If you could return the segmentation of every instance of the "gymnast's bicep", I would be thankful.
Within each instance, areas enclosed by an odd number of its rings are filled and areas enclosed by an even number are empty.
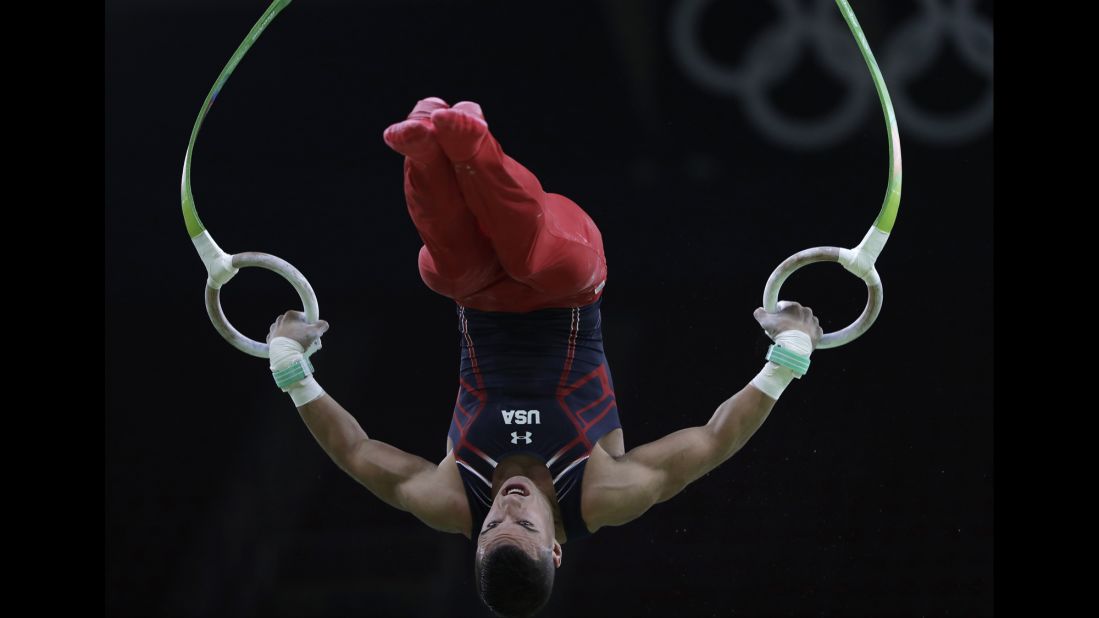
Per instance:
[[[397,498],[402,509],[411,513],[431,528],[443,532],[467,535],[472,526],[472,519],[464,489],[452,455],[448,455],[437,467],[418,473],[400,484],[397,489]]]

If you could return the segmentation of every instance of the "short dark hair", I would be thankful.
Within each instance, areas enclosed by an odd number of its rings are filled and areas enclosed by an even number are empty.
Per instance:
[[[507,543],[488,551],[480,559],[480,554],[475,555],[475,583],[482,602],[497,615],[509,618],[525,618],[532,616],[542,608],[548,600],[552,591],[555,574],[555,567],[552,550],[545,548],[537,559],[516,545]]]

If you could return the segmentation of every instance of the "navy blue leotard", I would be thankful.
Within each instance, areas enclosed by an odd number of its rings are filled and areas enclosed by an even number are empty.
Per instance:
[[[602,344],[600,298],[585,306],[542,309],[526,313],[480,311],[457,304],[460,337],[460,383],[449,432],[473,520],[473,541],[477,538],[492,503],[492,476],[497,463],[509,455],[526,454],[542,459],[550,472],[568,541],[591,535],[581,515],[582,478],[593,445],[608,432],[620,427],[613,382]]]

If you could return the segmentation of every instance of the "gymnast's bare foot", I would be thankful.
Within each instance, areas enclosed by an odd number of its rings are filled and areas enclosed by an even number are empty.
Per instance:
[[[452,163],[459,163],[472,159],[482,144],[488,132],[488,126],[480,106],[476,103],[464,101],[449,109],[439,109],[431,112],[431,119],[435,130],[436,140]]]
[[[388,147],[418,163],[429,163],[444,155],[434,137],[435,132],[431,118],[432,112],[447,109],[447,103],[438,97],[431,97],[419,101],[406,120],[394,124],[387,128],[383,134],[383,138]]]

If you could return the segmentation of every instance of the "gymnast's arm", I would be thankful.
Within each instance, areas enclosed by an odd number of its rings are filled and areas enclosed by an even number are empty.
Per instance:
[[[655,441],[635,447],[616,460],[614,474],[616,480],[603,489],[604,498],[600,510],[603,525],[621,525],[638,517],[654,505],[668,500],[678,494],[688,485],[720,465],[740,450],[765,421],[777,401],[750,383],[719,405],[706,425],[681,429]],[[769,314],[758,312],[757,318],[767,331],[776,333],[788,330],[801,330],[809,335],[814,347],[822,334],[818,322],[809,309],[791,302],[780,312]]]
[[[299,414],[317,441],[337,466],[389,505],[412,514],[433,529],[450,533],[463,534],[461,511],[466,499],[465,495],[450,490],[446,480],[447,474],[456,474],[455,464],[447,458],[437,464],[368,436],[354,417],[329,395],[325,395],[298,408]]]
[[[300,416],[317,442],[337,466],[390,506],[409,512],[431,527],[441,531],[462,533],[454,512],[464,498],[444,489],[445,461],[436,464],[368,436],[357,420],[330,395],[324,394],[318,398],[296,407]],[[302,312],[290,311],[272,325],[268,340],[278,336],[294,339],[304,348],[328,328],[326,322],[322,330],[305,323]]]

